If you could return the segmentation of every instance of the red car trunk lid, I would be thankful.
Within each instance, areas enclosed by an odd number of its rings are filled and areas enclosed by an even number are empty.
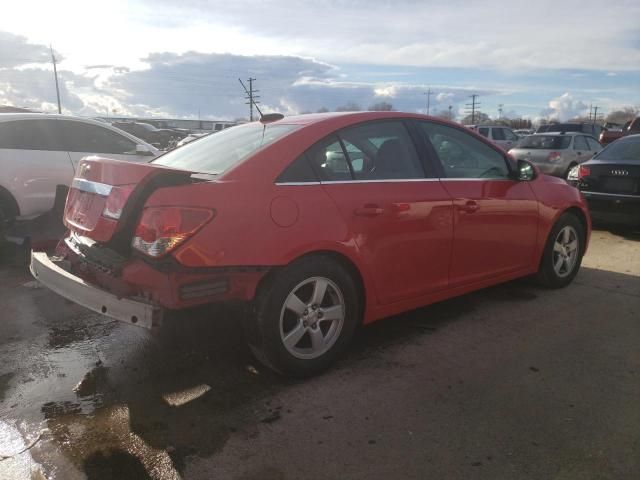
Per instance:
[[[72,231],[100,242],[107,242],[126,224],[131,215],[140,210],[144,201],[163,182],[187,181],[191,173],[149,163],[136,163],[89,156],[80,163],[68,195],[65,209],[64,224]],[[120,204],[120,210],[113,208],[114,201]],[[109,211],[104,211],[109,202]]]

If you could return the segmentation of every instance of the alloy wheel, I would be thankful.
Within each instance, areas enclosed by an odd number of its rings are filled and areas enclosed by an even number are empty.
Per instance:
[[[557,276],[562,278],[566,277],[572,273],[577,261],[579,254],[579,239],[576,231],[572,226],[568,225],[560,230],[555,240],[553,250],[553,269]]]

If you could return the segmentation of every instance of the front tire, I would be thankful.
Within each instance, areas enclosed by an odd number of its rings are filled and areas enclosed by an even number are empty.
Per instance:
[[[255,356],[264,364],[277,372],[287,376],[304,377],[314,375],[328,368],[345,349],[349,343],[359,322],[359,308],[357,291],[352,277],[341,264],[327,256],[313,256],[300,259],[274,274],[260,289],[256,298],[254,315],[248,319],[249,326],[248,341]]]
[[[538,283],[547,288],[563,288],[572,282],[580,267],[585,248],[586,233],[582,224],[573,213],[564,213],[552,228],[546,243],[537,276]]]

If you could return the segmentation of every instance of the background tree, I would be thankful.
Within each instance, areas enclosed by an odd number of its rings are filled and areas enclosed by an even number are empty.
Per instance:
[[[606,122],[616,123],[622,125],[628,121],[633,119],[640,115],[640,107],[625,106],[621,109],[610,112],[605,118]]]
[[[361,111],[362,109],[359,105],[353,102],[348,102],[350,103],[336,107],[335,111],[338,112],[346,112],[357,111]]]
[[[322,107],[316,111],[318,112],[316,113],[326,113],[330,111],[329,109],[323,106],[324,107]]]
[[[493,123],[492,119],[486,114],[482,112],[475,112],[475,118],[473,123],[477,125],[485,125]],[[464,125],[472,125],[472,118],[471,113],[462,119],[461,122]]]
[[[393,106],[392,104],[385,101],[375,103],[369,106],[368,109],[370,111],[393,111]]]

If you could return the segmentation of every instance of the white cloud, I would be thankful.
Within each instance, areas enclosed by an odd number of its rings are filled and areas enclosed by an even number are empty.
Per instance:
[[[541,112],[541,117],[547,118],[552,120],[565,121],[575,117],[588,115],[589,111],[589,105],[584,102],[574,98],[571,93],[567,92],[562,95],[549,101],[548,103],[548,107]]]

